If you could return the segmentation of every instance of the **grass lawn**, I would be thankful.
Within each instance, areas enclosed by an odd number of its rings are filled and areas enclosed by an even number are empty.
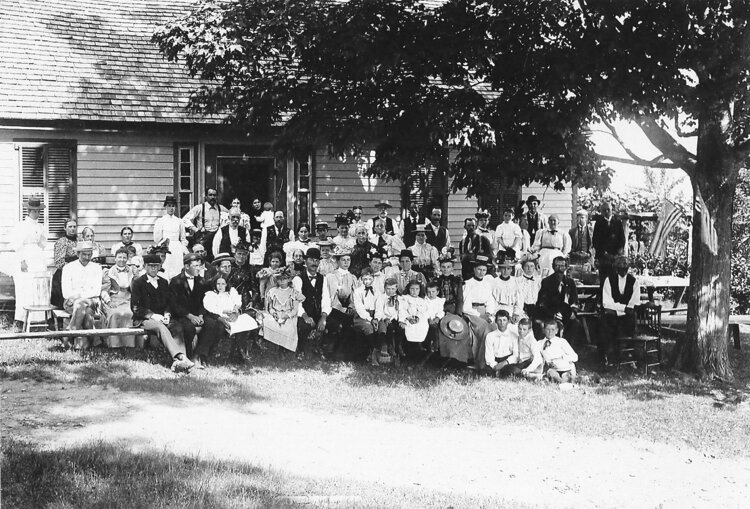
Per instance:
[[[663,372],[645,379],[626,368],[618,372],[596,372],[592,354],[584,353],[581,365],[582,383],[565,393],[552,384],[478,377],[468,370],[412,366],[384,368],[358,364],[305,361],[266,352],[239,366],[219,360],[214,368],[188,375],[175,375],[154,360],[162,355],[149,350],[71,352],[62,350],[57,342],[11,341],[0,344],[0,382],[23,381],[43,386],[108,387],[124,393],[206,398],[231,403],[255,401],[327,414],[363,416],[428,426],[467,425],[488,429],[498,424],[568,432],[584,442],[591,438],[636,440],[696,450],[710,458],[750,458],[750,409],[747,402],[721,405],[718,400],[725,396],[747,398],[750,379],[750,343],[743,333],[743,351],[730,350],[735,377],[733,383],[715,382],[700,384]],[[481,498],[440,496],[418,488],[409,490],[343,480],[306,478],[248,464],[128,450],[127,444],[91,443],[48,450],[45,445],[14,438],[14,432],[4,428],[2,475],[3,502],[9,507],[343,507],[498,507],[500,502]],[[326,499],[333,494],[344,498]]]

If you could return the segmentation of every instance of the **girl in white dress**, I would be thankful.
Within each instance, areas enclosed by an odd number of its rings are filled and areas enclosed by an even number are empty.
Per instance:
[[[276,275],[276,287],[270,289],[266,296],[266,304],[263,316],[263,329],[264,339],[291,351],[296,351],[298,342],[297,329],[297,321],[299,304],[305,300],[304,296],[291,285],[291,273],[287,267]]]
[[[173,196],[166,196],[164,203],[164,215],[156,220],[153,233],[154,242],[158,244],[165,239],[169,239],[169,249],[170,253],[167,254],[163,267],[166,279],[170,279],[174,276],[180,273],[183,267],[183,256],[187,251],[188,242],[186,238],[185,227],[181,219],[176,217],[175,214],[177,203]]]

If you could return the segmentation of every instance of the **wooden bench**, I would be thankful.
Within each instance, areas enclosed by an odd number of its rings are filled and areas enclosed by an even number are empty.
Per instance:
[[[665,329],[676,331],[683,331],[673,326],[686,326],[687,316],[687,307],[671,309],[662,309],[662,325],[666,325]],[[731,339],[734,345],[734,348],[740,350],[741,348],[739,325],[750,325],[750,315],[730,315],[728,327],[728,339]]]
[[[31,339],[35,338],[42,339],[59,339],[72,336],[85,337],[108,336],[147,335],[153,335],[156,331],[148,331],[139,327],[131,327],[127,328],[93,329],[81,330],[61,330],[33,332],[22,332],[4,333],[0,334],[0,340],[25,339]]]

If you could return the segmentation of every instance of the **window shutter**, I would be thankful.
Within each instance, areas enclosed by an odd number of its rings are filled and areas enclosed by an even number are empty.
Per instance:
[[[446,193],[444,179],[442,173],[434,167],[426,169],[422,168],[413,170],[407,181],[406,185],[408,193],[408,204],[410,209],[413,208],[418,211],[420,218],[420,222],[429,217],[433,207],[443,208]]]
[[[491,215],[489,225],[492,229],[502,222],[504,209],[509,207],[515,209],[521,198],[521,186],[514,184],[506,184],[506,179],[502,176],[493,176],[487,180],[487,193],[482,196],[480,201],[481,207],[488,210]]]
[[[72,165],[72,148],[63,146],[47,146],[47,179],[46,186],[47,196],[47,225],[50,239],[57,239],[63,234],[65,218],[70,217],[72,208],[71,197]]]
[[[22,194],[22,218],[26,216],[28,211],[27,204],[30,197],[38,197],[42,202],[46,202],[44,198],[45,191],[44,174],[44,146],[20,146],[21,155]],[[46,223],[47,209],[40,210],[39,222]]]

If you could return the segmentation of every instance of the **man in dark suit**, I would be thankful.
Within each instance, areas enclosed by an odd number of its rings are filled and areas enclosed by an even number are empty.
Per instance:
[[[302,358],[306,355],[308,356],[316,349],[327,327],[327,318],[332,309],[332,303],[328,286],[324,278],[318,271],[321,255],[319,248],[310,248],[305,255],[305,268],[292,282],[295,289],[304,295],[305,299],[301,304],[301,312],[298,316],[298,358]]]
[[[266,257],[275,251],[283,251],[283,245],[287,242],[294,240],[294,235],[290,230],[286,224],[284,212],[279,210],[274,213],[274,224],[266,228]],[[268,257],[265,261],[267,266]]]
[[[162,263],[158,255],[148,254],[143,256],[146,273],[132,281],[131,296],[131,308],[133,312],[133,324],[149,331],[155,331],[169,353],[173,361],[171,369],[177,372],[188,372],[193,365],[186,355],[185,344],[180,330],[176,329],[171,319],[170,294],[168,281],[159,275]]]
[[[568,231],[571,238],[571,248],[570,257],[571,263],[582,265],[588,263],[593,266],[592,232],[588,220],[588,211],[584,209],[579,209],[576,215],[577,217],[576,224]]]
[[[624,253],[626,240],[622,221],[613,215],[612,207],[609,202],[603,202],[601,206],[601,215],[595,222],[592,243],[595,250],[595,256],[599,272],[600,285],[608,277],[613,270],[613,263],[616,256]]]
[[[459,250],[462,272],[462,276],[464,280],[473,278],[473,266],[470,262],[478,255],[486,256],[491,262],[492,258],[492,250],[490,242],[488,238],[477,233],[476,232],[477,223],[475,218],[465,218],[464,225],[466,236],[460,241]]]
[[[436,248],[441,255],[444,251],[442,249],[451,247],[450,234],[446,227],[441,225],[442,213],[442,209],[437,207],[436,207],[431,210],[430,222],[426,224],[426,242]]]
[[[541,340],[541,324],[548,320],[555,319],[562,323],[565,333],[564,338],[571,340],[577,338],[580,328],[576,315],[578,308],[578,295],[575,281],[566,275],[568,267],[567,261],[563,256],[558,256],[553,261],[553,273],[542,280],[539,292],[534,319],[534,333]]]
[[[195,253],[190,253],[183,256],[184,270],[172,278],[169,284],[170,302],[175,331],[179,329],[185,342],[186,356],[193,357],[193,345],[196,341],[197,327],[202,326],[204,322],[204,316],[203,300],[206,290],[203,280],[199,273],[201,263],[200,256]]]

